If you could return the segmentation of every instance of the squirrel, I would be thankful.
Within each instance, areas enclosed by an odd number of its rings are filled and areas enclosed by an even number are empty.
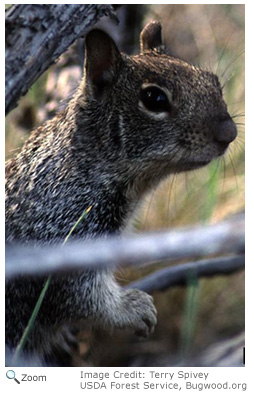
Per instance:
[[[170,174],[188,171],[204,166],[223,154],[237,135],[236,126],[228,112],[218,77],[210,71],[204,70],[167,54],[162,41],[162,30],[160,22],[152,21],[145,26],[140,35],[140,54],[129,56],[120,52],[112,38],[100,29],[91,30],[86,36],[84,75],[76,92],[70,100],[65,110],[32,132],[19,154],[8,162],[6,168],[6,243],[43,244],[63,242],[71,227],[89,206],[90,211],[75,229],[71,237],[85,239],[122,233],[126,227],[140,201],[148,191]],[[142,291],[123,289],[118,285],[111,270],[88,270],[53,277],[25,347],[26,352],[31,355],[47,356],[61,339],[57,337],[61,329],[70,325],[81,327],[87,323],[110,332],[115,329],[131,329],[137,335],[148,336],[156,324],[156,311],[152,297]],[[45,281],[38,277],[19,276],[6,281],[6,344],[11,351],[15,349],[25,329]]]

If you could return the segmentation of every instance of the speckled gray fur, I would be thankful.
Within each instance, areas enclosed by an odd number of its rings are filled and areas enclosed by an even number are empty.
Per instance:
[[[32,242],[38,244],[62,242],[85,209],[92,205],[91,210],[75,230],[72,237],[88,238],[122,232],[143,195],[170,173],[190,170],[207,164],[216,157],[222,155],[236,134],[234,124],[228,114],[218,79],[215,75],[167,55],[164,51],[160,41],[160,23],[154,22],[145,27],[141,35],[141,53],[133,57],[120,53],[109,36],[98,30],[89,33],[86,40],[86,57],[84,77],[78,90],[64,111],[33,132],[17,156],[8,162],[6,170],[6,238],[8,243],[17,241],[25,243]],[[151,297],[140,291],[124,291],[117,285],[110,271],[91,271],[53,278],[26,347],[27,351],[36,352],[42,355],[49,352],[56,341],[59,330],[69,324],[81,326],[87,322],[109,330],[116,328],[129,328],[141,335],[148,335],[156,323],[156,312]],[[28,321],[45,280],[19,277],[6,285],[6,342],[11,349],[16,346]],[[170,112],[157,114],[145,109],[140,101],[140,91],[143,84],[154,84],[170,92]]]

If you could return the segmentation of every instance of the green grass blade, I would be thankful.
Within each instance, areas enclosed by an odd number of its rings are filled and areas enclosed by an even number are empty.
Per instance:
[[[46,293],[49,287],[51,281],[52,275],[49,275],[45,283],[43,288],[37,301],[34,309],[28,323],[27,327],[26,327],[18,345],[14,353],[14,355],[12,361],[12,365],[14,365],[23,350],[26,343],[29,335],[34,324],[39,311],[43,301]],[[81,216],[71,229],[67,236],[66,237],[63,243],[63,245],[65,245],[73,232],[80,223],[88,213],[91,210],[92,206],[91,206],[85,210],[82,214]]]

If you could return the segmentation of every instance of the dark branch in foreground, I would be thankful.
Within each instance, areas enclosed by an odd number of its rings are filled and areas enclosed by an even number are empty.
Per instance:
[[[119,266],[142,265],[165,261],[169,262],[177,259],[196,258],[201,258],[208,256],[228,255],[242,253],[244,249],[244,216],[239,216],[229,220],[221,222],[215,225],[194,227],[187,229],[179,229],[166,232],[134,236],[127,238],[116,237],[105,239],[69,242],[65,245],[36,247],[28,246],[10,246],[6,248],[6,277],[17,275],[46,275],[65,271],[82,270],[89,268],[107,268]]]
[[[146,292],[149,293],[156,290],[161,291],[171,286],[181,285],[185,285],[194,278],[206,277],[230,274],[243,269],[245,261],[245,256],[243,255],[215,258],[182,264],[176,266],[168,267],[153,273],[150,275],[132,283],[128,284],[127,288],[137,288]]]
[[[43,72],[47,70],[68,47],[78,38],[84,35],[98,20],[104,16],[108,16],[116,20],[117,18],[112,5],[108,4],[20,4],[12,5],[6,12],[6,51],[5,55],[6,73],[6,114],[16,106],[19,98],[27,92],[30,87],[38,78]]]

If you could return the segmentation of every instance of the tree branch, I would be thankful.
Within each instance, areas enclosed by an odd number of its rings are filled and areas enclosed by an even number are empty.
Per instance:
[[[164,261],[171,261],[184,258],[225,255],[244,252],[244,217],[240,216],[233,219],[221,222],[215,225],[205,226],[199,226],[187,229],[179,229],[158,233],[138,235],[130,237],[115,237],[92,240],[69,242],[65,245],[36,247],[30,246],[7,246],[6,255],[6,276],[9,277],[20,274],[44,275],[66,271],[81,270],[88,268],[101,268],[131,265],[141,265]]]
[[[244,268],[245,260],[245,255],[237,255],[235,256],[214,258],[205,260],[196,261],[165,268],[153,273],[150,275],[134,282],[128,284],[127,288],[136,288],[149,293],[156,290],[161,292],[171,286],[182,285],[186,285],[188,281],[194,278],[207,277],[231,274]]]
[[[16,106],[20,97],[25,94],[33,83],[37,80],[39,76],[49,68],[57,59],[76,39],[85,34],[98,20],[104,16],[108,16],[116,20],[117,18],[112,5],[108,4],[32,4],[21,4],[10,7],[6,12],[6,52],[5,56],[6,70],[6,114]]]

